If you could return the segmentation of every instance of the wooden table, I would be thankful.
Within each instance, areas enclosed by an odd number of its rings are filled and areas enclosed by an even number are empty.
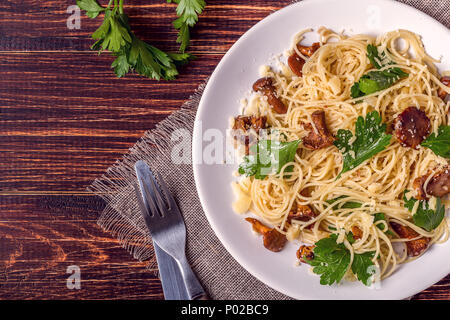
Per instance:
[[[142,134],[177,109],[212,71],[227,50],[247,29],[272,12],[288,4],[292,0],[207,0],[208,5],[192,35],[191,51],[198,58],[180,71],[181,75],[175,82],[155,81],[132,75],[118,80],[110,69],[112,59],[108,54],[98,55],[88,49],[92,43],[90,35],[100,23],[99,19],[93,20],[83,16],[80,30],[69,30],[66,25],[68,7],[76,1],[2,0],[0,4],[0,177],[0,299],[163,299],[160,283],[154,273],[145,269],[145,264],[135,261],[111,235],[102,231],[95,221],[105,204],[100,199],[86,192],[86,187],[127,151]],[[166,51],[177,51],[176,32],[170,24],[175,17],[175,6],[163,0],[136,0],[125,1],[135,34]],[[450,299],[450,276],[414,297],[418,299]],[[81,290],[70,290],[66,288],[67,268],[71,265],[81,266]]]

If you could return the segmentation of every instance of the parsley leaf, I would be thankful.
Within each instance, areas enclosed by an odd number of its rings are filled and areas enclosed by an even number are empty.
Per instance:
[[[194,26],[198,20],[198,15],[201,14],[206,4],[204,0],[167,0],[168,3],[174,3],[178,4],[176,11],[178,17],[173,23],[174,27],[179,31],[177,39],[177,43],[180,43],[180,51],[184,52],[189,45],[190,39],[190,33],[189,28]]]
[[[356,241],[354,237],[353,232],[351,232],[351,231],[347,233],[346,237],[348,242],[351,244],[355,243],[355,241]]]
[[[351,267],[352,271],[357,277],[357,279],[364,283],[367,287],[371,285],[371,277],[375,272],[375,268],[373,268],[374,264],[372,260],[374,256],[375,252],[374,251],[370,252],[366,252],[362,254],[354,254],[353,262]]]
[[[390,61],[386,61],[386,55],[384,51],[380,54],[376,45],[368,44],[367,49],[367,56],[369,59],[371,63],[376,69],[380,69],[388,65],[392,64],[394,63]]]
[[[171,58],[173,63],[177,66],[182,66],[186,64],[190,61],[196,58],[195,57],[195,56],[189,53],[176,53],[168,52],[167,55]]]
[[[399,80],[403,78],[408,77],[408,74],[399,68],[395,67],[380,71],[371,71],[361,77],[359,81],[352,86],[351,91],[351,97],[356,98],[374,93],[388,88],[394,84]]]
[[[337,178],[339,178],[343,173],[353,169],[383,150],[389,145],[392,136],[386,133],[386,124],[382,123],[381,117],[377,111],[368,113],[365,119],[360,116],[357,120],[355,126],[355,134],[356,138],[354,142],[350,144],[350,140],[353,136],[352,131],[340,129],[337,133],[337,138],[334,144],[343,154],[343,167]]]
[[[127,58],[126,53],[122,53],[118,54],[116,59],[113,62],[111,66],[114,70],[114,71],[118,78],[120,78],[126,75],[129,71],[131,67],[131,66],[128,62]]]
[[[107,10],[103,24],[96,30],[92,36],[92,38],[98,40],[94,45],[94,48],[102,48],[102,50],[108,50],[114,52],[119,52],[123,48],[130,44],[132,40],[130,32],[126,23],[127,19],[126,15],[116,14],[109,10]]]
[[[380,64],[382,60],[380,56],[379,55],[377,47],[373,45],[369,44],[367,46],[367,56],[369,59],[371,63],[375,68],[379,69],[383,66]]]
[[[284,142],[268,140],[262,140],[250,147],[250,155],[244,157],[244,161],[240,165],[238,171],[241,175],[245,174],[247,176],[255,176],[256,179],[264,179],[268,174],[275,173],[279,173],[281,169],[285,164],[294,160],[297,148],[301,140],[297,140],[290,142]],[[290,166],[285,169],[285,172],[291,172],[294,168]]]
[[[416,202],[419,201],[419,204],[416,212],[413,216],[413,220],[415,225],[424,229],[429,232],[433,230],[439,226],[445,216],[445,207],[442,203],[440,198],[436,198],[436,206],[435,210],[430,209],[429,201],[423,200],[418,200],[412,197],[408,200],[406,197],[407,190],[405,190],[403,198],[404,202],[404,206],[411,212]]]
[[[361,97],[365,95],[360,89],[359,86],[359,82],[356,82],[351,88],[351,97],[353,98],[357,98]]]
[[[359,87],[362,92],[366,94],[370,94],[387,88],[389,87],[402,78],[406,77],[409,75],[400,69],[400,68],[396,67],[385,70],[381,71],[372,71],[368,73],[361,78],[359,82]]]
[[[320,275],[320,285],[331,285],[334,283],[339,283],[347,271],[349,267],[351,255],[343,243],[337,245],[337,235],[333,233],[330,237],[319,240],[315,243],[314,254],[314,259],[308,259],[304,258],[306,262],[313,267],[313,272]]]
[[[441,125],[438,129],[438,133],[437,137],[434,132],[424,140],[421,145],[430,149],[437,155],[446,158],[450,158],[450,125]]]
[[[382,71],[371,71],[361,77],[359,81],[354,84],[351,88],[351,98],[357,98],[383,90],[388,88],[401,79],[408,77],[408,74],[396,66]],[[380,69],[388,65],[394,64],[390,61],[386,61],[386,56],[384,52],[380,55],[376,46],[369,44],[367,47],[367,56],[374,67]]]
[[[159,80],[161,78],[168,80],[174,79],[178,74],[174,61],[171,57],[177,58],[177,63],[181,63],[189,60],[191,55],[179,56],[172,56],[145,42],[135,37],[133,37],[132,45],[129,52],[128,59],[129,63],[133,66],[134,70],[140,74],[140,75]]]
[[[396,235],[383,224],[376,224],[376,227],[382,231],[384,231],[384,233],[391,236],[395,236]],[[378,221],[387,221],[384,213],[376,213],[374,216],[374,224]]]
[[[102,6],[100,6],[96,0],[77,0],[76,2],[79,8],[86,11],[86,15],[91,18],[96,18],[101,12],[105,10]]]
[[[118,78],[125,76],[129,71],[135,71],[139,74],[146,77],[158,80],[162,79],[171,80],[175,78],[178,74],[177,66],[181,66],[194,58],[192,55],[185,53],[166,53],[136,37],[131,30],[128,20],[128,16],[123,13],[123,1],[119,2],[115,1],[111,9],[112,0],[106,9],[101,7],[96,0],[78,0],[77,3],[80,8],[86,11],[88,16],[95,17],[101,12],[105,12],[102,25],[92,34],[92,38],[97,40],[91,48],[100,52],[104,50],[109,50],[116,58],[111,65]]]
[[[314,258],[310,259],[303,257],[304,260],[313,267],[313,272],[320,275],[320,285],[330,285],[340,282],[349,268],[351,256],[350,252],[343,243],[337,244],[337,234],[331,234],[330,237],[319,240],[315,243],[314,254]],[[374,266],[373,259],[375,252],[366,252],[362,254],[354,254],[354,258],[351,267],[352,271],[358,279],[366,285],[371,285],[370,278],[373,274],[375,270],[370,266]],[[350,243],[354,242],[353,234],[351,232],[347,234],[347,239]]]

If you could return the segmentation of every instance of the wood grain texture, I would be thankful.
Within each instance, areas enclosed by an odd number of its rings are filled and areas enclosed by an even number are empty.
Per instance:
[[[147,270],[145,262],[137,262],[132,260],[129,255],[111,235],[102,231],[95,222],[99,211],[103,208],[104,204],[99,198],[90,195],[78,196],[69,195],[25,196],[10,196],[0,196],[0,298],[19,299],[138,299],[162,298],[162,292],[156,274],[157,270]],[[81,290],[69,290],[66,285],[67,277],[67,266],[78,265],[81,271]]]
[[[50,0],[45,2],[37,0],[27,0],[20,3],[12,0],[0,2],[0,33],[7,36],[0,38],[0,51],[71,51],[88,50],[93,41],[89,37],[102,22],[98,19],[93,19],[83,16],[80,30],[68,30],[66,25],[68,16],[67,8],[75,2]],[[192,33],[192,52],[223,53],[250,27],[272,12],[292,2],[288,0],[273,1],[257,0],[250,1],[246,0],[210,0],[195,29]],[[163,49],[176,51],[179,47],[175,42],[177,31],[173,28],[171,23],[176,17],[174,4],[167,4],[165,0],[138,0],[126,2],[125,12],[130,18],[132,29],[138,36]],[[108,1],[98,1],[104,4]]]
[[[0,53],[0,128],[0,149],[4,153],[0,158],[1,190],[8,191],[17,189],[17,183],[21,183],[20,190],[82,190],[128,149],[145,132],[178,108],[194,92],[198,85],[211,73],[221,56],[217,54],[203,54],[187,66],[181,69],[182,75],[176,80],[172,82],[163,81],[159,82],[132,75],[122,79],[117,79],[110,69],[111,58],[106,55],[98,56],[89,52],[85,53]]]
[[[92,20],[83,15],[80,30],[68,30],[66,23],[68,17],[67,8],[76,1],[2,0],[0,4],[0,276],[0,299],[163,299],[162,290],[155,270],[147,270],[144,262],[137,262],[123,249],[112,235],[101,230],[95,222],[104,205],[102,200],[87,193],[86,187],[127,151],[146,130],[150,129],[180,106],[211,73],[224,54],[241,35],[257,22],[275,10],[289,4],[292,0],[207,0],[207,7],[192,35],[192,45],[190,49],[198,58],[183,69],[179,78],[171,82],[159,82],[132,75],[117,80],[110,69],[112,58],[107,54],[98,55],[88,49],[92,43],[90,35],[100,24],[99,19]],[[163,0],[126,1],[126,12],[131,18],[133,31],[139,36],[164,50],[177,51],[176,32],[170,23],[175,17],[175,7]],[[450,299],[450,276],[418,295],[414,299]],[[66,288],[67,266],[80,265],[82,276],[81,290],[70,290]]]

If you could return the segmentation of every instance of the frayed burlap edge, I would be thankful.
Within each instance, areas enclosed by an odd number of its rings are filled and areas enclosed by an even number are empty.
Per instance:
[[[119,160],[89,186],[87,190],[101,197],[107,204],[97,222],[105,231],[110,232],[117,238],[122,246],[136,259],[140,261],[148,261],[147,269],[154,269],[156,265],[151,238],[142,218],[134,214],[139,211],[136,200],[127,198],[135,192],[132,187],[136,182],[134,167],[135,162],[139,160],[156,158],[170,151],[170,146],[168,142],[171,138],[171,134],[175,129],[193,126],[198,105],[207,82],[207,79],[182,106],[180,110],[176,111],[158,124],[155,129],[147,131],[141,139]]]

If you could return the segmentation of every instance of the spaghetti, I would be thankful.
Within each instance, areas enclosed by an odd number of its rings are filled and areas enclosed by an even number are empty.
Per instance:
[[[269,175],[263,179],[243,176],[234,186],[239,199],[232,205],[240,212],[250,211],[275,228],[289,240],[312,244],[333,234],[337,234],[337,241],[344,244],[351,253],[351,260],[356,253],[375,252],[372,260],[379,270],[381,279],[390,276],[399,264],[413,260],[418,257],[408,257],[407,253],[394,250],[395,244],[423,238],[429,238],[429,245],[447,241],[449,234],[448,218],[444,218],[435,229],[428,231],[414,224],[412,217],[416,209],[411,212],[405,208],[403,195],[405,190],[414,190],[413,181],[428,173],[427,184],[434,175],[428,171],[450,164],[447,158],[438,156],[431,150],[420,146],[416,149],[405,147],[393,137],[386,148],[355,168],[339,176],[343,163],[343,154],[334,144],[313,151],[300,143],[293,161],[285,164],[279,173]],[[301,71],[302,76],[296,76],[288,66],[282,63],[279,72],[267,67],[262,69],[262,76],[271,78],[276,95],[287,106],[287,112],[283,114],[275,112],[264,94],[256,94],[244,105],[243,114],[247,116],[265,116],[270,129],[269,139],[275,131],[287,141],[301,140],[309,133],[303,124],[312,123],[313,130],[317,131],[311,116],[315,111],[324,110],[328,129],[334,137],[340,128],[355,132],[355,123],[359,116],[365,117],[370,111],[377,111],[389,129],[396,116],[410,106],[423,110],[430,120],[431,132],[437,133],[440,125],[447,125],[450,102],[446,102],[437,95],[439,90],[450,93],[450,89],[441,83],[434,59],[427,54],[419,36],[406,30],[396,30],[375,38],[367,35],[346,36],[324,28],[319,28],[320,48],[310,56],[305,55],[296,47],[307,30],[296,35],[289,54],[296,53],[305,62]],[[356,98],[351,97],[352,87],[363,75],[375,69],[367,57],[367,45],[375,45],[383,55],[380,71],[396,67],[408,73],[407,77],[382,90]],[[289,213],[300,205],[308,206],[317,214],[307,221],[289,219]],[[407,238],[385,232],[391,227],[392,223],[408,227],[414,231],[416,236]],[[350,243],[346,237],[353,229],[360,232],[356,241]],[[345,275],[349,279],[355,279],[349,267]],[[376,219],[376,213],[383,213],[384,219]],[[349,208],[348,202],[361,204]]]

